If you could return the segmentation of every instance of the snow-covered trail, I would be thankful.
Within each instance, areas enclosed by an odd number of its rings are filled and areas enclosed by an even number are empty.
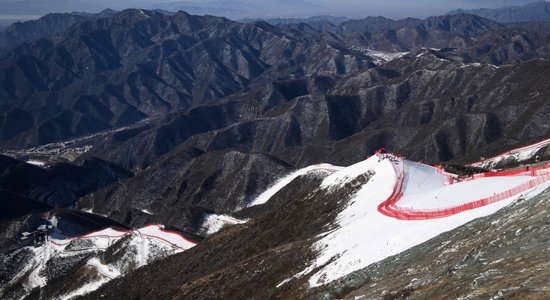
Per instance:
[[[296,171],[282,178],[277,181],[270,187],[249,203],[248,207],[259,205],[266,203],[270,198],[283,188],[289,184],[295,179],[300,176],[305,175],[310,172],[324,172],[333,173],[343,169],[345,167],[336,166],[329,164],[319,164],[306,167]]]
[[[475,209],[516,196],[550,180],[550,169],[532,170],[528,172],[521,172],[514,176],[507,176],[496,173],[491,173],[491,177],[473,179],[452,184],[449,179],[436,169],[430,166],[404,160],[391,154],[388,159],[395,173],[396,181],[392,194],[388,199],[380,204],[378,208],[379,212],[387,216],[403,220],[421,220],[448,217],[466,211]]]
[[[487,199],[507,191],[512,187],[523,186],[535,178],[526,175],[484,178],[449,185],[449,178],[433,167],[396,158],[379,161],[375,156],[326,177],[321,186],[328,189],[343,185],[366,172],[374,171],[374,175],[349,201],[347,206],[337,217],[337,229],[326,233],[314,246],[320,254],[312,264],[296,276],[313,273],[309,281],[311,287],[327,283],[374,263],[409,249],[443,233],[454,229],[477,218],[489,215],[512,203],[520,197],[529,198],[534,196],[550,186],[550,180],[543,180],[532,187],[505,197],[499,200],[480,203],[479,199]],[[467,209],[454,210],[466,204]],[[441,215],[438,211],[445,211],[446,215]],[[479,203],[472,207],[468,207],[472,203]]]
[[[61,239],[52,238],[51,243],[55,245],[59,250],[63,250],[68,244],[75,240],[89,239],[94,241],[96,247],[100,249],[107,248],[114,241],[135,232],[144,238],[148,238],[163,242],[182,251],[186,250],[195,246],[197,243],[189,240],[179,233],[166,230],[160,225],[151,224],[153,225],[148,225],[142,228],[125,231],[109,228],[89,233],[80,237]]]

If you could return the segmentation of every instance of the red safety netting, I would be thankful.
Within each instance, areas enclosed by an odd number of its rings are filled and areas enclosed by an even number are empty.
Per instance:
[[[149,238],[156,239],[169,245],[182,250],[188,250],[185,248],[181,247],[166,239],[165,238],[149,234],[142,233],[139,231],[140,229],[132,229],[127,231],[110,228],[110,230],[120,233],[121,234],[98,234],[106,229],[97,230],[78,237],[73,237],[61,240],[50,240],[52,244],[60,246],[64,246],[76,240],[88,239],[95,238],[110,238],[117,239],[132,233],[137,232],[141,235]],[[158,227],[157,230],[167,234],[173,234],[189,243],[194,245],[199,244],[190,240],[181,234],[176,232],[163,229],[160,225],[154,224],[150,224],[143,227],[142,229],[153,226]]]
[[[482,177],[499,176],[529,176],[534,177],[527,182],[489,197],[484,198],[464,204],[441,209],[429,209],[419,210],[408,208],[399,207],[397,204],[403,195],[403,186],[405,178],[404,159],[396,158],[400,159],[399,163],[402,167],[399,170],[393,162],[391,163],[396,175],[396,182],[392,194],[382,203],[378,207],[378,211],[387,216],[402,220],[424,220],[440,218],[451,216],[466,211],[481,207],[510,198],[533,188],[550,180],[550,165],[532,170],[507,171],[501,172],[491,172],[487,173]],[[436,171],[440,174],[444,171]],[[442,169],[435,167],[439,170]],[[475,178],[469,179],[474,180]]]

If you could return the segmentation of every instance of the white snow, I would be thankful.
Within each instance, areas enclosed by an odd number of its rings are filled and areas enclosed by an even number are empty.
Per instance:
[[[372,50],[367,49],[367,54],[373,57],[381,60],[385,62],[389,62],[390,61],[401,57],[409,53],[410,52],[384,52]]]
[[[209,214],[204,219],[203,223],[201,227],[204,232],[208,235],[214,234],[226,226],[246,223],[249,220],[242,220],[225,215]]]
[[[401,57],[409,53],[410,52],[386,52],[368,49],[359,47],[360,46],[352,46],[349,50],[357,51],[370,56],[376,60],[375,63],[380,64],[388,62]]]
[[[180,234],[173,232],[167,231],[162,228],[158,225],[149,225],[138,230],[139,233],[150,238],[158,239],[173,246],[177,247],[181,249],[188,249],[193,247],[197,244],[185,238]]]
[[[96,268],[99,273],[111,279],[113,279],[120,276],[120,272],[116,269],[107,265],[102,264],[97,258],[92,258],[87,261],[87,265],[89,265]]]
[[[105,237],[118,238],[123,236],[127,234],[127,232],[125,231],[118,230],[111,228],[105,228],[105,229],[89,233],[81,237],[89,238],[100,237]]]
[[[319,257],[307,268],[294,277],[298,277],[317,270],[310,278],[309,285],[313,287],[327,283],[424,242],[442,233],[456,228],[474,219],[489,215],[508,205],[521,197],[532,197],[549,186],[549,181],[528,192],[482,207],[453,215],[449,217],[429,220],[401,220],[384,215],[378,211],[378,205],[386,200],[392,194],[397,177],[396,172],[388,158],[378,163],[378,158],[373,157],[335,173],[325,179],[321,187],[329,189],[337,185],[341,185],[370,170],[376,173],[353,197],[348,206],[337,217],[337,229],[326,233],[314,246],[320,253]],[[399,207],[422,209],[446,208],[474,201],[508,189],[527,181],[530,177],[523,176],[486,178],[448,185],[443,184],[447,178],[436,173],[435,168],[412,162],[405,161],[405,176],[402,199],[398,203]],[[396,171],[400,171],[398,162]]]
[[[55,215],[53,216],[48,220],[54,228],[57,227],[58,223],[58,220],[56,216]]]
[[[110,279],[106,277],[86,284],[75,290],[70,293],[61,296],[56,299],[60,299],[67,300],[78,298],[77,297],[87,294],[96,290],[104,284],[111,280]]]
[[[430,166],[409,161],[405,165],[405,177],[408,183],[404,186],[403,195],[399,202],[400,207],[419,209],[433,209],[446,208],[474,201],[491,196],[498,191],[503,191],[528,181],[533,178],[528,176],[494,177],[482,178],[472,181],[467,181],[450,185],[446,184],[447,179],[444,175],[437,174],[436,169]]]
[[[37,166],[42,167],[45,165],[45,162],[44,162],[37,160],[29,160],[27,161],[26,162],[26,163]]]
[[[255,199],[251,201],[248,205],[248,207],[259,205],[266,203],[270,198],[283,188],[290,183],[296,178],[300,176],[305,175],[310,172],[325,172],[332,173],[343,169],[343,167],[335,166],[328,164],[320,164],[316,165],[313,165],[293,172],[277,181],[270,187],[266,191],[261,194]]]
[[[83,212],[97,215],[102,216],[108,218],[109,218],[109,216],[105,214],[97,213],[99,212],[94,212],[92,208],[81,208],[80,210]]]

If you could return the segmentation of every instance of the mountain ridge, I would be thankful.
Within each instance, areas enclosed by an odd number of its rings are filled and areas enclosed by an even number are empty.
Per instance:
[[[505,23],[520,22],[542,21],[546,21],[550,20],[550,3],[547,1],[539,1],[517,6],[510,6],[501,8],[487,9],[457,10],[449,12],[450,14],[463,13],[469,13],[481,16],[482,17]]]

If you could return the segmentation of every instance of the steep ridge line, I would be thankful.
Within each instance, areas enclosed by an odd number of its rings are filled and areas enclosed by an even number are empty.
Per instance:
[[[171,246],[179,249],[185,251],[199,243],[193,242],[182,235],[176,232],[163,229],[161,225],[155,224],[150,224],[140,228],[138,228],[126,231],[114,229],[115,228],[107,228],[91,232],[81,236],[68,238],[61,240],[51,239],[50,242],[58,246],[65,246],[73,241],[78,240],[96,238],[113,238],[117,239],[130,234],[137,232],[142,236],[150,238],[159,240]],[[189,248],[185,248],[165,238],[155,235],[151,233],[146,233],[142,232],[149,228],[154,228],[162,233],[177,236],[178,239],[183,239],[185,242],[190,244]]]
[[[523,151],[533,150],[537,148],[541,148],[547,145],[550,145],[550,138],[549,138],[533,144],[509,150],[505,152],[495,156],[488,158],[487,158],[482,161],[475,162],[470,164],[471,166],[475,166],[480,165],[484,163],[491,162],[508,155],[519,153]]]
[[[329,164],[319,164],[306,167],[295,171],[277,180],[266,190],[248,204],[247,207],[250,207],[263,204],[265,203],[273,196],[283,188],[289,184],[295,179],[300,176],[306,175],[310,172],[320,171],[321,172],[333,173],[343,169],[345,167],[336,166]]]
[[[390,163],[396,175],[396,182],[392,193],[387,200],[378,205],[378,211],[386,216],[402,220],[425,220],[448,217],[462,212],[478,208],[506,199],[510,198],[544,183],[550,180],[550,165],[543,167],[527,171],[522,170],[516,171],[490,172],[490,177],[529,176],[533,178],[528,181],[512,188],[499,193],[495,193],[491,196],[483,198],[463,204],[440,209],[416,209],[400,207],[396,204],[403,198],[403,188],[405,181],[405,160],[401,157],[391,154],[387,154],[387,159]],[[399,171],[397,165],[402,166]],[[473,178],[469,181],[475,180],[480,178]]]

